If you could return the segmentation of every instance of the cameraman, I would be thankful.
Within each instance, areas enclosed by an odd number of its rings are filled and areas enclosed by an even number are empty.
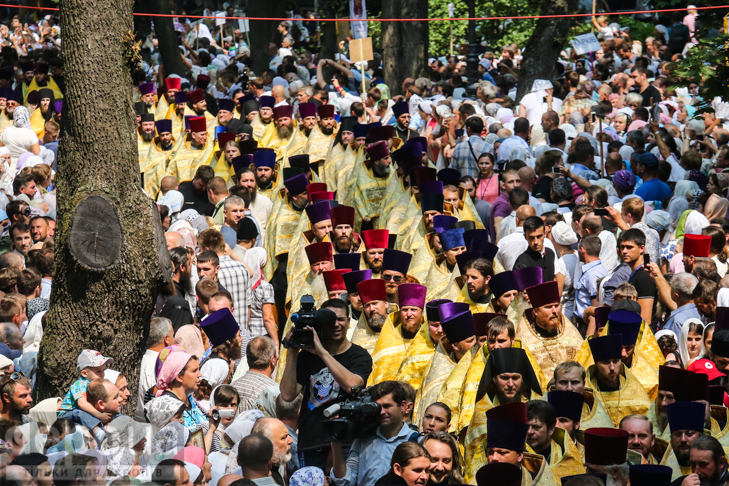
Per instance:
[[[407,441],[414,433],[405,421],[412,407],[407,401],[407,392],[401,383],[396,381],[384,381],[370,388],[370,395],[373,401],[377,402],[382,408],[377,420],[378,426],[376,432],[368,437],[354,440],[348,456],[345,460],[341,443],[336,442],[331,443],[332,449],[333,468],[331,476],[336,486],[354,486],[361,485],[366,486],[373,485],[376,481],[389,472],[390,466],[389,461],[382,459],[392,457],[393,453],[399,444]]]
[[[332,403],[348,399],[352,388],[365,385],[372,370],[372,359],[367,351],[347,339],[349,320],[346,303],[339,299],[330,299],[322,304],[321,309],[328,309],[335,313],[337,318],[334,325],[321,328],[319,332],[314,332],[314,347],[303,350],[310,354],[299,360],[300,350],[295,348],[289,348],[286,365],[280,386],[282,400],[292,402],[303,390],[303,399],[298,421],[298,447],[301,467],[315,466],[325,470],[330,446],[324,439],[323,423],[324,419],[323,413]]]

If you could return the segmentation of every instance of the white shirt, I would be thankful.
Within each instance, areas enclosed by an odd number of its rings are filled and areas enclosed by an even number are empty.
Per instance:
[[[155,371],[156,363],[159,353],[153,350],[147,349],[141,362],[140,369],[140,377],[138,393],[138,400],[136,416],[136,420],[145,424],[146,421],[144,413],[144,393],[156,384]]]
[[[604,230],[599,233],[598,237],[601,241],[600,260],[604,268],[610,273],[619,265],[620,261],[618,260],[617,241],[614,235],[610,231]]]
[[[549,110],[548,104],[543,99],[546,93],[542,90],[526,94],[521,100],[519,104],[524,106],[526,113],[519,113],[519,116],[527,118],[531,126],[541,123],[542,115]],[[552,110],[558,112],[562,105],[562,100],[557,98],[553,98],[552,105]]]
[[[520,255],[525,252],[528,246],[524,233],[523,225],[516,228],[516,232],[500,240],[497,245],[499,249],[495,258],[501,263],[505,270],[509,271],[513,270],[515,262]],[[555,275],[559,274],[566,275],[566,269],[564,263],[557,257],[557,253],[551,241],[546,237],[544,241],[544,246],[551,249],[554,253],[555,259],[554,265],[555,269]]]
[[[520,145],[526,148],[527,154],[531,154],[529,146],[523,138],[513,135],[505,140],[500,146],[498,152],[498,156],[497,161],[506,161],[510,160],[511,153],[514,148]]]
[[[669,182],[677,182],[684,179],[687,172],[684,168],[680,166],[679,162],[672,153],[666,160],[672,167],[671,174],[669,178]]]
[[[257,192],[255,201],[252,201],[249,205],[249,210],[258,223],[261,231],[262,244],[265,244],[266,226],[272,210],[272,201],[267,196]]]
[[[513,210],[511,214],[503,218],[500,224],[498,229],[497,234],[498,239],[502,239],[516,232],[516,212]]]

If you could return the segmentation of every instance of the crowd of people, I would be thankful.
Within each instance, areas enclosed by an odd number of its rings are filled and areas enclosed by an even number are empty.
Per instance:
[[[465,57],[432,57],[423,71],[395,86],[385,84],[380,54],[363,66],[341,54],[330,60],[317,56],[318,26],[308,13],[280,23],[267,70],[252,72],[245,32],[234,18],[216,22],[175,19],[186,75],[166,74],[153,34],[143,43],[149,61],[133,74],[140,180],[147,195],[156,202],[173,268],[173,278],[157,297],[138,377],[131,379],[113,368],[129,356],[105,356],[94,348],[79,351],[76,378],[63,395],[34,403],[38,354],[53,284],[57,150],[65,89],[60,31],[55,18],[14,19],[0,30],[4,42],[0,72],[0,252],[0,476],[7,485],[338,486],[472,484],[483,486],[719,486],[728,482],[729,420],[729,276],[729,105],[720,98],[705,100],[702,79],[680,79],[678,64],[704,35],[694,6],[656,24],[653,38],[634,39],[629,29],[600,16],[593,19],[603,48],[583,58],[566,48],[549,79],[537,79],[521,99],[515,98],[523,50],[518,46],[481,47],[476,84],[467,83]],[[187,15],[205,13],[206,1],[185,4]],[[701,102],[710,102],[714,112],[696,114]],[[239,13],[233,5],[221,5],[229,18]]]

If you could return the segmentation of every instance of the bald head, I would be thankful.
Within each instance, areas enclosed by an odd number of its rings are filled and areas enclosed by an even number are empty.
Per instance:
[[[33,478],[30,474],[24,467],[17,465],[6,466],[5,473],[6,479],[8,482],[3,484],[18,485],[26,485],[35,484]]]
[[[533,207],[526,205],[522,205],[517,209],[516,214],[517,222],[517,226],[523,226],[524,221],[528,218],[532,216],[536,216],[536,211]]]
[[[240,479],[243,479],[243,477],[237,474],[228,474],[226,475],[225,475],[219,479],[217,485],[220,486],[228,486],[232,483]]]
[[[161,180],[160,185],[161,191],[165,193],[171,190],[177,190],[178,186],[178,182],[176,178],[172,176],[166,176]]]
[[[503,129],[498,130],[497,135],[500,139],[505,139],[511,137],[512,134],[510,130],[506,128],[501,128]]]
[[[281,100],[285,98],[285,89],[282,85],[277,85],[272,88],[272,93],[277,100]]]
[[[24,262],[22,257],[19,253],[15,252],[6,252],[0,256],[0,268],[6,268],[13,267],[19,270],[24,270]]]
[[[184,248],[185,244],[184,237],[178,232],[169,232],[165,233],[165,237],[168,251],[174,248]]]

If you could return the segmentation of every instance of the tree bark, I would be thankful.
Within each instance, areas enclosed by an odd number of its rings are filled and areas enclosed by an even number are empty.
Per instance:
[[[153,203],[139,187],[136,126],[132,108],[130,63],[134,0],[61,0],[64,61],[67,88],[59,149],[60,161],[56,181],[58,193],[58,220],[55,243],[55,264],[50,306],[38,361],[37,399],[64,396],[70,385],[79,375],[76,369],[77,358],[82,349],[92,349],[115,359],[112,368],[126,374],[132,398],[136,396],[140,365],[156,295],[169,275],[169,253],[158,251],[165,246],[158,214]],[[130,410],[136,405],[130,400]]]
[[[540,18],[531,37],[524,48],[524,55],[521,64],[517,94],[517,101],[530,92],[534,79],[552,79],[558,58],[567,41],[568,32],[573,20],[570,16],[560,18]],[[551,0],[541,4],[540,15],[553,15],[572,14],[576,12],[578,3],[576,0]]]
[[[172,74],[176,74],[184,77],[186,72],[186,68],[182,61],[178,40],[179,35],[174,29],[173,19],[170,17],[153,17],[155,35],[157,39],[165,76]],[[170,14],[174,9],[174,0],[150,0],[147,2],[142,2],[149,6],[149,10],[154,13],[163,13]]]
[[[385,82],[389,86],[391,96],[395,96],[401,93],[402,82],[409,77],[418,78],[426,66],[429,32],[428,22],[382,22],[383,63]],[[382,18],[428,18],[428,0],[387,0],[382,3]]]
[[[274,41],[275,36],[279,22],[275,21],[250,21],[250,45],[253,70],[256,76],[260,76],[268,66],[271,58],[269,55],[269,44]],[[280,18],[284,16],[285,8],[285,2],[279,1],[265,1],[259,1],[249,2],[248,5],[247,15],[251,17],[276,18]]]

